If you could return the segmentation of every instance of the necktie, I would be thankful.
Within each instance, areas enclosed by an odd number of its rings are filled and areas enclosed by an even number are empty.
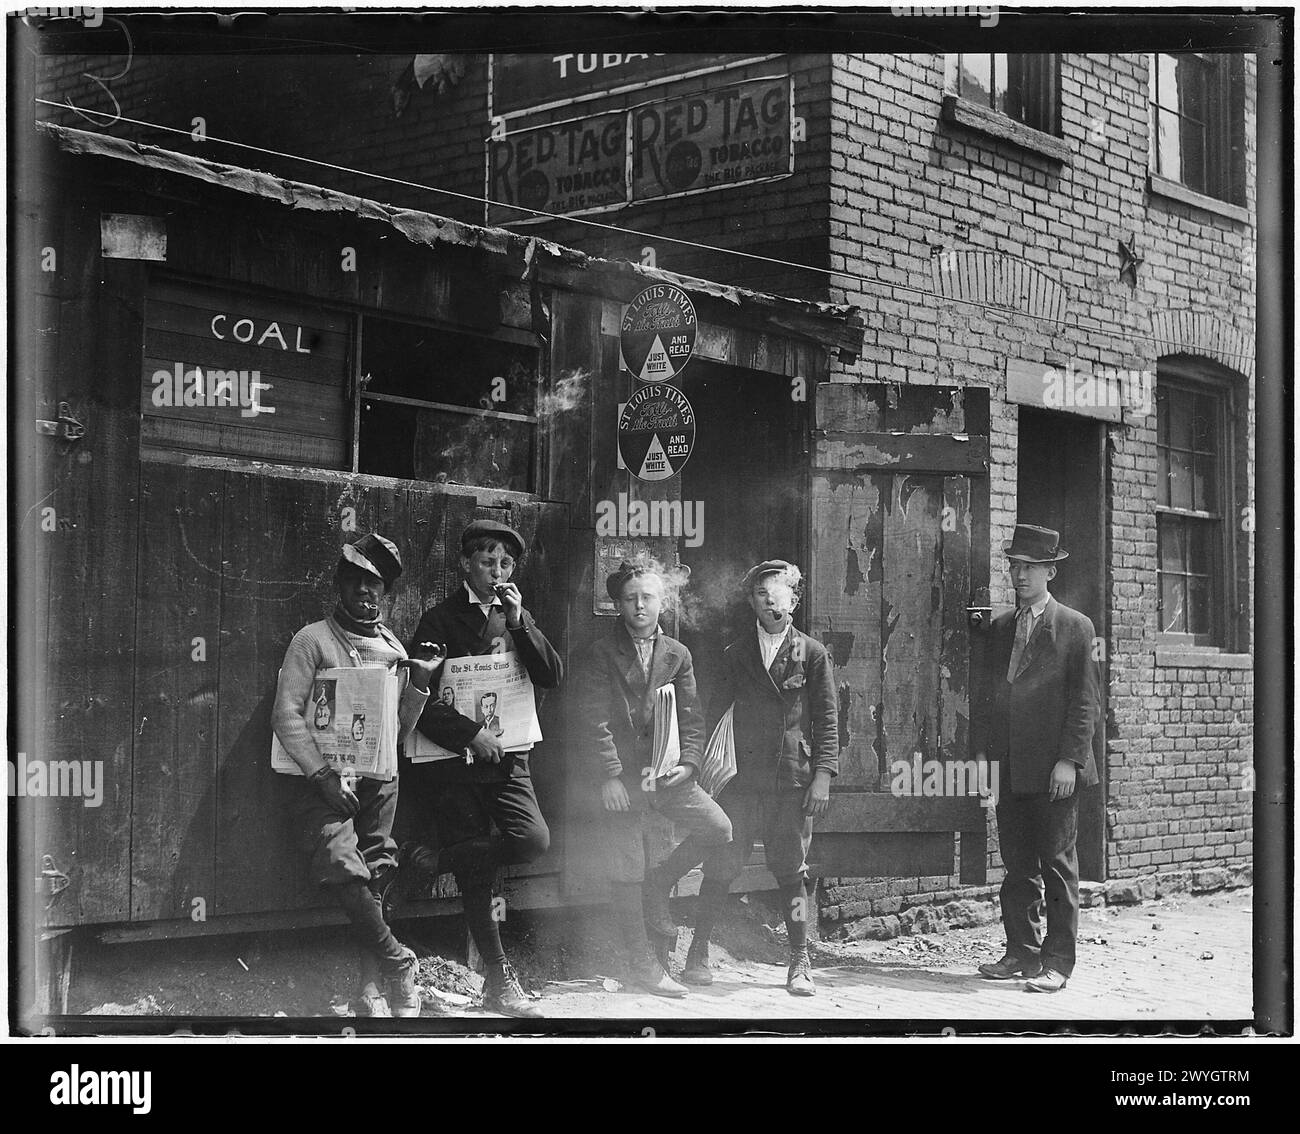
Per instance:
[[[1014,681],[1017,675],[1022,657],[1032,632],[1034,621],[1032,610],[1028,607],[1023,607],[1018,612],[1016,620],[1016,627],[1012,651],[1007,672],[1007,681]]]

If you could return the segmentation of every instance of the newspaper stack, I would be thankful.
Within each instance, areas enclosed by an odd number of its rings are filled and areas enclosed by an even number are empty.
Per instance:
[[[681,755],[680,738],[676,706],[675,686],[670,683],[657,689],[654,697],[651,762],[652,779],[658,779],[679,766]]]
[[[698,774],[698,783],[714,799],[737,773],[735,753],[733,720],[734,705],[724,713],[707,744]]]
[[[395,672],[379,666],[324,668],[316,673],[304,715],[307,728],[323,758],[340,773],[384,781],[393,779],[397,771],[399,680]],[[286,775],[303,775],[300,768],[273,733],[271,764],[273,770]]]

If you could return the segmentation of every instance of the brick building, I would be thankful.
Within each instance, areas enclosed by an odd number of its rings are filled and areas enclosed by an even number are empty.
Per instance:
[[[1061,54],[1027,56],[803,54],[713,57],[637,80],[639,63],[570,62],[565,78],[588,75],[587,86],[504,114],[497,132],[559,137],[566,123],[639,114],[638,108],[788,85],[791,173],[592,210],[583,219],[630,232],[548,218],[512,226],[594,255],[783,296],[857,307],[866,326],[862,351],[833,359],[815,403],[773,429],[802,431],[809,536],[789,546],[813,559],[807,629],[843,643],[836,656],[846,688],[848,785],[884,795],[910,752],[887,744],[889,729],[908,716],[926,756],[964,757],[965,719],[946,705],[948,654],[911,654],[889,631],[899,599],[875,525],[895,523],[943,559],[944,480],[915,515],[906,476],[889,488],[843,437],[886,434],[892,411],[934,415],[907,430],[987,440],[968,534],[982,569],[930,579],[909,566],[905,589],[949,588],[935,641],[949,641],[956,609],[1012,603],[1001,547],[1018,519],[1057,527],[1072,556],[1053,591],[1094,620],[1104,657],[1105,723],[1097,742],[1104,783],[1082,805],[1080,847],[1085,877],[1191,883],[1193,871],[1248,865],[1252,852],[1252,525],[1255,304],[1255,60],[1251,55]],[[504,95],[502,57],[381,55],[289,57],[136,56],[120,78],[91,81],[122,70],[122,56],[50,55],[37,61],[37,95],[177,130],[174,134],[122,120],[102,127],[112,135],[480,224],[509,215],[481,201],[493,181],[490,135]],[[883,832],[879,882],[832,877],[823,889],[823,916],[843,920],[883,914],[960,891],[961,874],[928,869]],[[82,128],[98,128],[63,109],[38,105],[36,117]],[[947,467],[918,464],[917,484]],[[697,578],[727,560],[696,560]]]

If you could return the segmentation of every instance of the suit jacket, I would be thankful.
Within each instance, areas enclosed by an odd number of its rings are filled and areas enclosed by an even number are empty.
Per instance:
[[[641,770],[649,766],[653,740],[653,708],[656,690],[671,683],[675,688],[682,763],[699,768],[704,742],[704,721],[696,686],[691,653],[682,643],[660,632],[651,657],[648,677],[643,673],[634,643],[620,619],[608,635],[596,641],[575,677],[571,735],[578,744],[589,775],[599,780],[622,775],[634,807],[641,796]]]
[[[723,661],[723,682],[713,702],[715,720],[734,702],[733,720],[737,773],[725,791],[772,791],[778,789],[808,787],[816,770],[838,775],[838,708],[831,661],[823,644],[792,627],[769,669],[764,669],[756,625],[725,650]]]
[[[1089,618],[1051,598],[1023,653],[1017,677],[1008,682],[1007,672],[1014,643],[1016,611],[1005,612],[992,621],[987,652],[987,720],[981,723],[988,758],[1001,760],[1002,774],[1011,782],[1002,786],[1018,794],[1047,793],[1054,763],[1066,758],[1077,767],[1079,788],[1099,783],[1091,742],[1100,714],[1100,668],[1093,655],[1094,628]]]
[[[423,614],[407,651],[416,653],[416,642],[429,641],[445,644],[449,658],[493,653],[493,634],[488,633],[488,620],[478,605],[472,601],[462,585],[452,595]],[[563,677],[563,665],[559,656],[525,608],[519,629],[507,629],[501,617],[501,637],[508,637],[537,689],[557,688]],[[431,697],[418,721],[419,732],[452,752],[465,749],[484,724]],[[413,766],[432,778],[470,782],[488,782],[508,779],[514,767],[527,768],[527,754],[515,754],[496,765],[477,762],[469,766],[459,759]]]

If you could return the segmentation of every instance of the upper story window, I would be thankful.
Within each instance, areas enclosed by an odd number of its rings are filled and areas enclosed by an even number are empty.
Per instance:
[[[961,54],[956,55],[956,88],[958,96],[1047,134],[1056,134],[1058,130],[1058,56],[1054,54]]]
[[[1244,118],[1244,58],[1240,55],[1186,53],[1152,55],[1149,70],[1151,129],[1150,169],[1154,175],[1177,183],[1197,193],[1240,205],[1245,205]]]
[[[1190,381],[1161,369],[1156,392],[1158,480],[1156,499],[1159,595],[1159,628],[1164,640],[1200,646],[1230,647],[1232,627],[1227,615],[1233,604],[1231,505],[1233,498],[1231,449],[1228,423],[1232,412],[1228,388]]]

